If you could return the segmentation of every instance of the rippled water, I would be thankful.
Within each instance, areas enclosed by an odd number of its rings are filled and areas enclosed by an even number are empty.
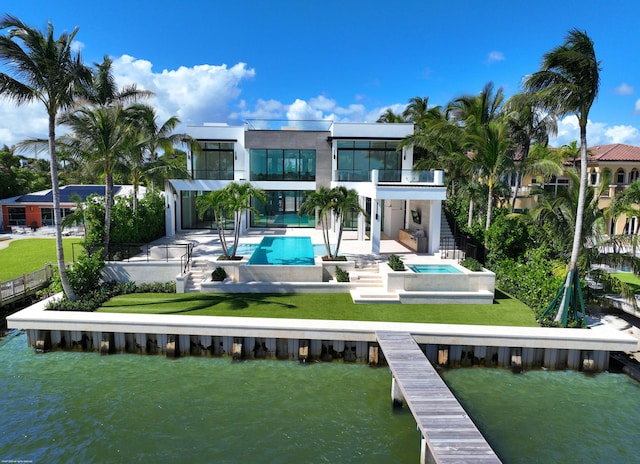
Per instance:
[[[12,339],[0,349],[0,386],[3,419],[0,423],[0,460],[15,459],[31,460],[35,463],[141,462],[166,463],[322,463],[416,463],[419,455],[419,434],[409,411],[393,412],[390,400],[390,374],[386,368],[374,369],[362,364],[316,363],[302,366],[296,362],[259,360],[236,363],[227,358],[219,359],[190,357],[172,361],[160,356],[124,355],[102,356],[90,353],[55,352],[38,355],[26,347],[26,335]]]
[[[592,376],[566,371],[529,371],[520,375],[514,375],[509,370],[499,369],[468,368],[450,370],[444,373],[444,378],[498,455],[507,463],[640,463],[638,444],[640,437],[640,383],[623,374],[602,373]]]
[[[236,363],[227,358],[218,359],[193,357],[171,360],[158,356],[124,355],[101,356],[91,353],[54,352],[39,356],[26,347],[26,336],[20,335],[0,345],[0,384],[2,416],[0,423],[0,460],[19,459],[40,463],[143,462],[228,463],[419,463],[419,437],[412,415],[405,409],[395,413],[390,406],[390,374],[387,368],[372,369],[363,364],[319,363],[301,365],[295,362],[258,360]],[[602,374],[590,377],[572,372],[531,371],[517,376],[507,370],[470,368],[445,371],[444,377],[505,463],[640,463],[636,452],[640,427],[640,384],[621,374]]]

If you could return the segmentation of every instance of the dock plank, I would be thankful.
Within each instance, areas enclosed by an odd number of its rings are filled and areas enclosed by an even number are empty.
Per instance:
[[[497,463],[501,462],[495,453],[426,357],[409,332],[378,331],[375,336],[407,405],[411,411],[433,458],[436,463]]]

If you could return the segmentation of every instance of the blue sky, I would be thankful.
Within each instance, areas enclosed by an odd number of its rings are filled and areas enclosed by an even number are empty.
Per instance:
[[[428,96],[432,105],[444,105],[462,94],[477,94],[489,80],[509,96],[519,91],[523,76],[538,70],[543,54],[562,43],[571,28],[585,30],[593,40],[602,67],[600,94],[590,113],[589,144],[622,143],[640,145],[640,36],[637,32],[640,2],[630,1],[611,2],[575,0],[526,2],[513,0],[439,2],[423,0],[371,1],[328,0],[322,1],[166,1],[114,0],[98,5],[93,2],[30,0],[5,5],[5,12],[16,16],[31,26],[44,29],[50,20],[58,33],[78,27],[78,46],[86,63],[100,62],[105,54],[114,58],[114,72],[120,84],[134,82],[157,93],[152,103],[164,119],[176,114],[186,125],[200,125],[206,122],[240,123],[247,119],[331,119],[339,121],[375,121],[388,107],[399,113],[410,98]],[[38,105],[20,108],[0,99],[0,144],[12,145],[25,138],[46,137],[46,119]],[[563,118],[554,146],[578,139],[576,117]]]

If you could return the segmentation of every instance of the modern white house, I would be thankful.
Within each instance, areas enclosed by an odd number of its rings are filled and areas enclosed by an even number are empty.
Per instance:
[[[188,153],[187,166],[191,178],[187,180],[171,180],[166,183],[167,213],[167,236],[195,229],[216,228],[212,217],[198,218],[195,201],[198,196],[221,188],[234,181],[247,181],[267,192],[267,202],[254,205],[260,214],[249,214],[243,219],[243,229],[266,228],[316,228],[316,218],[297,214],[308,193],[322,186],[328,187],[343,186],[357,191],[366,214],[347,218],[345,228],[357,231],[358,240],[369,241],[372,253],[379,253],[381,238],[397,239],[419,252],[433,254],[439,251],[442,201],[447,198],[443,171],[413,171],[413,151],[411,147],[398,148],[402,139],[413,133],[413,124],[343,123],[328,121],[282,121],[252,120],[241,126],[211,123],[187,127],[187,133],[199,142],[201,151]]]

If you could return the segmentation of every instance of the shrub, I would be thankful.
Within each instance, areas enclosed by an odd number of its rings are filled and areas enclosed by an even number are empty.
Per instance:
[[[335,267],[335,277],[337,282],[348,282],[350,281],[349,274],[347,271],[345,271],[339,267]]]
[[[223,267],[218,267],[216,268],[215,268],[211,275],[212,282],[213,281],[223,281],[227,276],[227,274]]]
[[[480,262],[479,263],[476,259],[469,257],[468,257],[463,260],[462,260],[460,264],[464,267],[474,272],[482,270],[482,266]]]
[[[404,271],[405,267],[403,262],[401,258],[394,254],[393,254],[389,257],[388,262],[388,264],[391,269],[395,271]]]
[[[99,288],[101,282],[102,272],[105,264],[102,257],[102,249],[100,249],[91,254],[86,253],[80,255],[71,268],[67,272],[70,284],[77,297],[81,298]]]
[[[96,289],[84,295],[76,301],[71,301],[64,297],[62,299],[49,303],[45,309],[49,310],[76,311],[84,311],[89,312],[94,311],[111,298],[120,295],[134,293],[175,293],[175,282],[158,283],[142,284],[138,285],[134,282],[129,281],[124,283],[108,282],[104,283]]]

